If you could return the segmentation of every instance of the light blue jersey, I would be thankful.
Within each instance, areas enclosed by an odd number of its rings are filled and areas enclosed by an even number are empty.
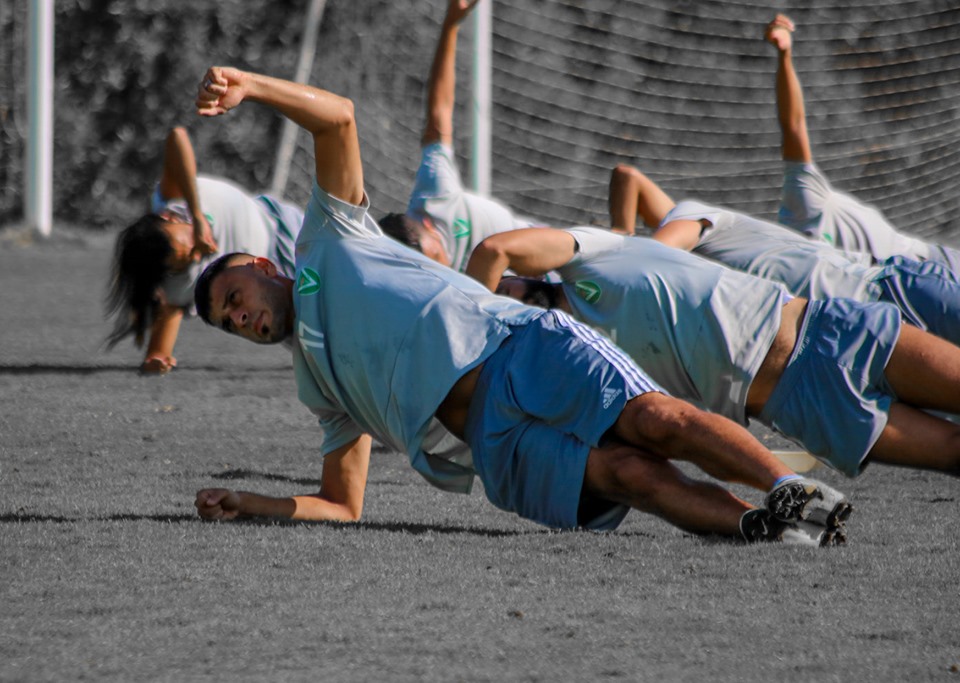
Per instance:
[[[671,394],[746,425],[746,398],[750,385],[779,331],[783,303],[790,297],[781,285],[735,271],[643,237],[626,237],[596,228],[583,227],[566,230],[577,240],[578,252],[569,263],[558,269],[566,297],[576,318],[604,332],[652,378]]]
[[[193,310],[195,284],[203,270],[220,255],[233,252],[241,252],[268,258],[275,263],[283,274],[292,277],[294,268],[293,259],[293,248],[304,215],[298,207],[265,196],[254,197],[238,186],[224,179],[201,175],[196,178],[201,211],[206,217],[220,251],[190,265],[185,271],[169,275],[161,284],[167,303]],[[161,196],[158,188],[151,198],[151,213],[170,210],[179,214],[183,222],[190,223],[192,219],[184,199],[167,200]]]
[[[821,239],[846,253],[857,255],[867,254],[876,265],[892,257],[901,256],[917,261],[934,261],[942,264],[956,273],[960,273],[960,252],[952,248],[928,243],[915,237],[901,233],[890,224],[879,210],[833,188],[820,169],[813,163],[785,162],[784,180],[778,217],[779,222],[814,239]]]
[[[490,235],[533,225],[530,220],[515,216],[509,208],[496,201],[465,190],[456,164],[453,148],[438,142],[424,147],[414,186],[407,209],[409,215],[419,220],[426,216],[430,218],[443,237],[445,248],[451,259],[451,268],[463,273],[475,247]]]
[[[824,242],[813,241],[782,226],[725,209],[687,200],[681,202],[667,214],[661,225],[677,220],[707,221],[693,252],[747,273],[784,284],[792,295],[810,299],[849,298],[866,302],[879,300],[882,288],[874,281],[883,275],[882,268],[858,263]]]
[[[328,453],[367,432],[388,446],[408,454],[414,468],[433,484],[448,491],[469,492],[474,474],[468,450],[459,440],[453,449],[433,415],[459,378],[486,359],[511,334],[510,325],[521,325],[542,315],[543,311],[491,293],[477,282],[431,260],[385,236],[368,213],[368,201],[357,207],[329,195],[315,184],[296,249],[294,365],[300,399],[318,416],[325,435],[321,451]],[[436,446],[445,452],[426,453]]]

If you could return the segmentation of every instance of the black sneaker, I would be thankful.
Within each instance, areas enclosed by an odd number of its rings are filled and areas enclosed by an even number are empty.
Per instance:
[[[765,497],[765,505],[772,515],[779,520],[791,523],[806,522],[832,529],[839,529],[852,512],[852,508],[843,494],[821,482],[809,479],[802,478],[788,480],[773,488]]]
[[[740,530],[743,537],[748,543],[763,542],[779,542],[790,545],[800,545],[812,547],[819,547],[839,545],[846,542],[846,536],[841,528],[830,529],[823,526],[806,522],[789,523],[778,520],[769,511],[762,509],[756,509],[745,512],[740,521]]]

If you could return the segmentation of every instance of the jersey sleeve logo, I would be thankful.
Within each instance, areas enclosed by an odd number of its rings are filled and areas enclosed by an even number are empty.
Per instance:
[[[459,218],[453,222],[453,234],[455,239],[461,239],[470,235],[472,231],[470,222],[467,219]]]
[[[601,297],[602,291],[599,285],[591,281],[580,281],[575,283],[575,293],[588,303],[593,304],[598,302]]]
[[[319,292],[321,285],[320,276],[315,270],[305,267],[300,270],[297,279],[297,292],[301,295],[313,295]]]

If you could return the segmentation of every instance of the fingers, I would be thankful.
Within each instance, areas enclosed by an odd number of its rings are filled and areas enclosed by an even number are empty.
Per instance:
[[[195,104],[197,108],[197,113],[203,116],[213,116],[225,113],[228,110],[220,105],[220,98],[227,93],[229,83],[223,74],[223,69],[219,67],[210,67],[199,85]]]
[[[195,501],[195,506],[201,518],[209,520],[230,520],[235,518],[238,514],[237,510],[225,509],[224,502],[228,500],[232,492],[226,489],[205,489],[198,491]]]
[[[152,357],[145,359],[140,368],[141,372],[145,374],[165,374],[171,370],[175,365],[175,361],[171,364],[168,359],[158,357]]]

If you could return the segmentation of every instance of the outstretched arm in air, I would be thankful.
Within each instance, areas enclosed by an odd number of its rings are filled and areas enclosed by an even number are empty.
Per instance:
[[[450,0],[442,26],[430,74],[426,121],[421,140],[423,146],[438,142],[451,147],[453,141],[453,118],[455,98],[455,68],[457,37],[460,24],[479,0]]]
[[[778,118],[782,136],[782,159],[788,161],[808,163],[813,160],[806,123],[804,102],[802,88],[792,62],[792,34],[795,25],[787,16],[780,14],[767,25],[764,38],[778,50],[778,64],[776,78],[776,91]]]

